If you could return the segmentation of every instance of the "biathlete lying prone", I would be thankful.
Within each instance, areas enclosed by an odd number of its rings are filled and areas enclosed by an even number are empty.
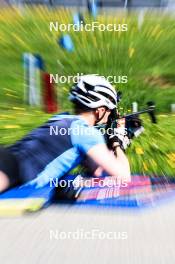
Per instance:
[[[128,160],[122,149],[123,140],[116,135],[110,135],[109,140],[113,149],[117,153],[116,157],[108,148],[103,136],[95,126],[97,124],[106,124],[111,114],[116,111],[117,101],[117,93],[111,84],[105,78],[94,75],[85,75],[80,78],[77,84],[70,90],[70,99],[74,105],[75,115],[64,114],[55,116],[14,144],[6,148],[2,147],[0,150],[0,193],[14,186],[23,184],[28,182],[35,185],[39,188],[49,183],[50,179],[59,179],[65,175],[83,161],[87,157],[102,169],[96,171],[98,177],[103,170],[109,175],[117,178],[118,181],[131,182],[130,168]],[[68,133],[61,133],[62,130],[70,132]],[[73,132],[78,130],[82,133]],[[58,131],[58,133],[53,133],[53,131]],[[87,164],[91,168],[91,163]],[[126,144],[126,135],[125,140]]]

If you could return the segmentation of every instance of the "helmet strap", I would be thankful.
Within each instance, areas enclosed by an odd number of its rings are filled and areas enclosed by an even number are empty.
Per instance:
[[[106,109],[102,116],[96,120],[95,124],[99,123],[104,117],[107,111],[107,109]]]

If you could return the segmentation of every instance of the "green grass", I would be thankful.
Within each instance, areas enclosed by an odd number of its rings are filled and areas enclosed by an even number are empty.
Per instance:
[[[158,115],[158,124],[152,124],[147,116],[144,117],[144,123],[145,131],[141,136],[134,140],[127,152],[130,161],[132,173],[136,173],[140,172],[146,175],[164,175],[172,177],[175,176],[175,143],[174,145],[175,133],[174,127],[175,121],[175,115]],[[40,125],[49,118],[50,115],[46,114],[41,111],[37,109],[25,108],[20,109],[12,109],[7,111],[3,110],[0,116],[0,144],[11,144],[22,137],[34,128]]]
[[[114,16],[99,16],[98,20],[102,23],[128,23],[128,31],[123,33],[113,32],[102,32],[98,31],[92,32],[69,32],[75,44],[75,51],[71,53],[65,52],[57,43],[57,39],[61,32],[49,32],[49,21],[59,21],[59,23],[72,23],[72,13],[68,10],[56,10],[50,11],[46,8],[38,9],[25,9],[21,15],[14,10],[11,12],[0,11],[0,29],[1,35],[0,48],[1,52],[0,77],[0,84],[1,88],[0,103],[17,104],[23,103],[23,77],[22,56],[23,52],[29,52],[38,53],[43,57],[48,71],[52,73],[57,73],[61,75],[75,75],[78,73],[97,73],[105,76],[114,75],[128,75],[128,84],[115,84],[116,88],[120,89],[123,93],[123,105],[128,109],[132,101],[137,101],[142,108],[149,99],[156,101],[158,111],[167,113],[170,109],[170,104],[174,102],[175,94],[175,76],[174,67],[175,55],[174,50],[175,28],[175,22],[174,18],[154,13],[147,13],[143,24],[141,30],[138,29],[137,22],[137,14],[132,14],[128,16],[118,13]],[[60,103],[63,108],[67,108],[67,102],[66,97],[70,84],[59,84],[56,89],[61,98]],[[4,88],[10,89],[12,95],[17,97],[10,97]],[[154,83],[147,81],[150,77],[158,79]],[[163,78],[167,85],[160,85],[159,79]],[[90,22],[90,18],[88,16],[85,21]]]
[[[69,32],[75,44],[75,52],[69,53],[60,48],[57,42],[60,32],[49,32],[49,21],[59,21],[59,23],[72,23],[72,13],[68,10],[50,10],[46,8],[40,7],[36,9],[24,9],[22,14],[15,10],[3,9],[0,12],[0,48],[1,52],[0,73],[0,103],[1,107],[0,120],[0,143],[5,144],[11,144],[31,130],[43,122],[48,119],[49,115],[44,113],[41,109],[30,108],[23,103],[23,75],[22,56],[23,52],[39,53],[44,59],[48,72],[63,75],[75,75],[78,73],[95,73],[106,76],[113,75],[115,76],[128,75],[128,84],[114,84],[117,88],[123,92],[123,99],[121,105],[124,112],[129,109],[133,101],[138,101],[140,109],[144,107],[147,101],[152,100],[157,104],[157,113],[168,113],[170,110],[170,104],[175,102],[175,72],[174,68],[175,56],[174,48],[175,30],[175,18],[157,13],[146,13],[144,22],[140,31],[137,25],[137,14],[133,13],[127,16],[121,13],[117,13],[115,17],[111,15],[106,16],[100,15],[97,19],[103,23],[128,23],[128,32],[123,33],[111,32]],[[131,163],[132,172],[138,172],[153,175],[164,175],[175,176],[175,133],[174,129],[175,117],[167,114],[166,116],[159,115],[159,121],[158,125],[151,125],[145,116],[145,131],[143,135],[134,141],[132,145],[127,152]],[[59,99],[60,109],[65,110],[72,109],[67,100],[68,91],[71,84],[57,84],[57,90]],[[92,20],[86,15],[86,23]]]

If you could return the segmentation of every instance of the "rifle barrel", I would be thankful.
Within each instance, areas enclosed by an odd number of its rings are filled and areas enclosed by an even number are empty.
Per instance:
[[[125,116],[120,117],[120,119],[123,118],[130,117],[141,114],[146,113],[154,112],[155,107],[154,109],[154,107],[150,107],[150,108],[143,110],[130,114],[125,115]]]

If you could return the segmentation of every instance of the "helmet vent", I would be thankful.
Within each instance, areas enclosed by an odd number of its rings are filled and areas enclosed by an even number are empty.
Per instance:
[[[89,91],[91,90],[92,92],[94,90],[94,86],[89,84],[85,82],[82,83],[84,83],[84,86],[88,92]]]

